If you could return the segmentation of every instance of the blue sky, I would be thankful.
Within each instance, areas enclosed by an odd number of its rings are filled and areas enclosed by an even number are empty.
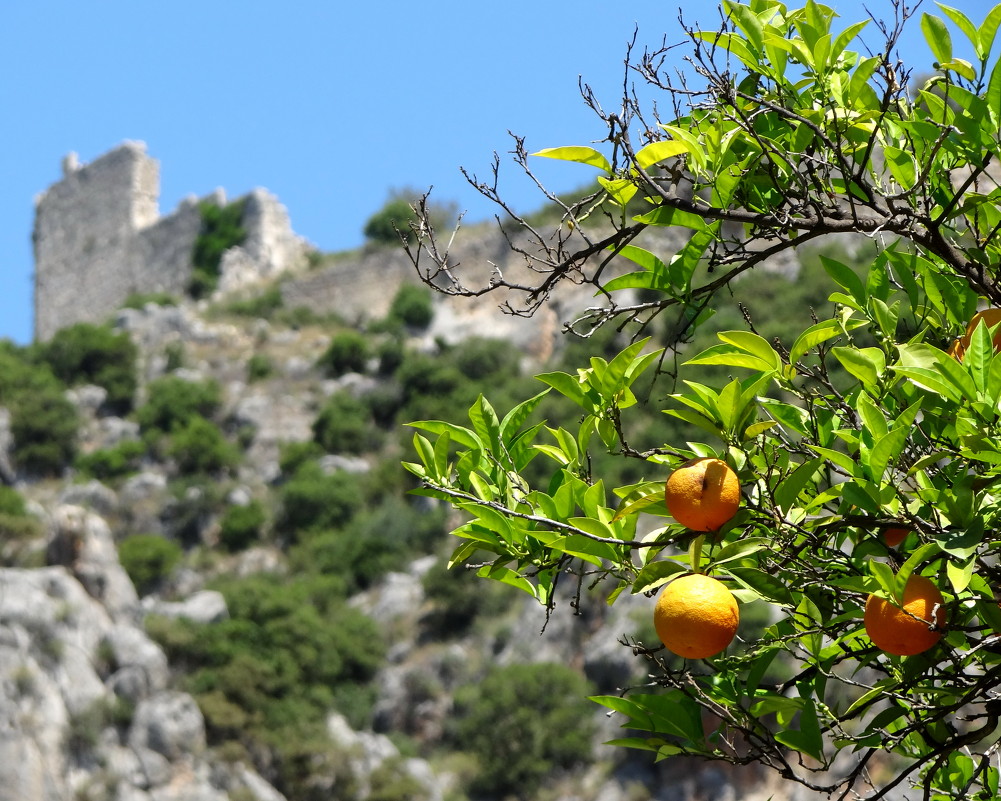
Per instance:
[[[524,136],[529,150],[600,140],[604,131],[577,94],[578,75],[591,84],[608,108],[618,103],[626,44],[637,27],[639,45],[681,41],[676,2],[619,4],[592,0],[488,3],[308,0],[283,4],[246,0],[242,3],[204,2],[137,3],[115,0],[87,3],[41,1],[3,4],[0,14],[0,98],[6,121],[0,165],[0,333],[22,344],[31,340],[33,197],[59,178],[61,157],[73,150],[87,163],[126,139],[142,140],[161,165],[160,213],[168,213],[188,194],[204,195],[221,186],[232,198],[260,185],[272,191],[288,208],[294,229],[324,251],[359,246],[363,224],[393,189],[434,187],[433,196],[468,210],[468,220],[484,219],[493,211],[463,180],[460,165],[486,178],[494,150],[504,155],[512,146],[508,130]],[[540,163],[541,175],[559,192],[574,188],[590,178],[585,167]],[[518,209],[536,208],[538,197],[512,164],[502,172],[502,188]],[[683,3],[685,20],[716,28],[717,6],[709,0]],[[926,64],[919,26],[914,20],[904,50],[905,59]],[[859,0],[829,0],[845,24],[865,17]],[[981,0],[951,0],[978,23],[989,5]],[[871,10],[889,13],[890,0],[871,0]],[[926,0],[922,10],[938,10]]]

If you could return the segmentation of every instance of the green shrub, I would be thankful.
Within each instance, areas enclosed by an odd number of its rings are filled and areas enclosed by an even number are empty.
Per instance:
[[[508,378],[519,375],[519,351],[503,340],[480,337],[470,337],[448,351],[448,358],[466,378],[478,382],[493,376],[501,378]]]
[[[4,485],[0,485],[0,514],[7,515],[14,517],[23,517],[27,515],[27,510],[25,500],[21,493],[12,487]]]
[[[416,221],[416,215],[411,206],[411,201],[403,196],[396,196],[389,199],[380,210],[375,213],[367,220],[363,229],[364,236],[370,241],[379,244],[399,244],[402,238],[409,242],[414,238],[410,225]]]
[[[118,547],[119,559],[140,594],[144,595],[154,590],[173,570],[179,563],[183,554],[182,548],[176,542],[154,534],[137,534],[129,536],[122,540]]]
[[[433,607],[422,619],[422,624],[433,637],[440,639],[459,637],[467,633],[475,620],[482,615],[489,617],[501,614],[510,603],[510,596],[506,588],[494,582],[484,582],[462,564],[448,569],[447,559],[440,559],[425,574],[422,581],[426,597]]]
[[[150,382],[147,388],[148,401],[136,410],[136,417],[143,432],[157,434],[168,433],[186,426],[194,417],[210,418],[218,409],[221,402],[221,394],[219,386],[214,381],[196,382],[188,381],[176,376],[167,375]]]
[[[592,704],[586,698],[590,689],[585,678],[565,665],[540,663],[493,668],[480,682],[460,688],[455,697],[455,722],[451,737],[456,747],[473,752],[479,759],[479,770],[470,787],[474,793],[496,798],[511,794],[527,798],[554,769],[566,769],[588,760],[594,728]]]
[[[339,392],[331,396],[318,415],[312,427],[315,440],[328,453],[342,453],[359,454],[378,447],[381,437],[372,420],[369,408],[363,401],[346,392]]]
[[[65,387],[55,376],[47,363],[40,362],[32,356],[33,349],[20,347],[7,340],[0,340],[0,405],[9,409],[11,430],[14,441],[12,455],[16,467],[29,475],[40,476],[59,475],[72,462],[76,452],[78,423],[76,407],[65,397]]]
[[[90,453],[80,455],[76,458],[75,467],[81,474],[104,481],[124,477],[138,472],[141,466],[141,462],[147,451],[147,446],[140,440],[126,440],[110,448],[97,450]]]
[[[283,307],[283,298],[280,286],[272,286],[259,294],[252,297],[232,300],[225,304],[224,311],[230,314],[246,317],[259,318],[270,318],[277,311]]]
[[[350,372],[360,373],[365,371],[370,352],[369,340],[362,333],[352,330],[347,330],[334,335],[328,347],[317,361],[317,366],[329,376],[335,378]]]
[[[174,429],[170,435],[167,453],[175,462],[179,471],[183,474],[216,474],[234,467],[239,460],[239,452],[225,437],[218,425],[196,414],[187,421],[183,427]]]
[[[9,407],[11,414],[11,433],[14,440],[13,457],[18,467],[30,475],[41,476],[58,476],[74,461],[77,451],[77,438],[79,423],[76,407],[57,388],[49,392],[32,397],[20,393]]]
[[[143,309],[146,305],[152,304],[158,306],[174,306],[178,305],[178,299],[174,296],[168,293],[163,292],[141,293],[132,292],[128,295],[122,305],[122,308],[130,308],[139,310]]]
[[[201,543],[203,531],[209,526],[224,507],[225,488],[219,481],[208,480],[203,476],[184,476],[171,482],[169,489],[172,500],[164,507],[161,517],[172,537],[188,546]]]
[[[347,524],[362,507],[364,500],[359,478],[353,474],[337,471],[327,476],[316,463],[306,462],[282,488],[280,493],[281,509],[279,520],[279,532],[294,541],[304,532],[338,528]]]
[[[377,354],[379,359],[378,372],[380,376],[390,376],[398,369],[403,362],[406,352],[403,342],[398,337],[392,337],[384,341],[379,345]]]
[[[241,224],[244,212],[245,200],[221,206],[207,200],[198,205],[201,216],[201,228],[193,246],[192,259],[193,270],[189,290],[192,297],[197,298],[205,297],[214,291],[218,282],[221,258],[225,251],[244,242],[247,233]]]
[[[165,363],[164,372],[171,373],[183,367],[186,360],[185,347],[183,343],[179,341],[171,341],[164,348]]]
[[[21,541],[33,538],[41,534],[43,530],[41,521],[29,514],[24,498],[16,489],[0,484],[0,540],[7,542]]]
[[[314,570],[341,577],[350,592],[368,588],[389,571],[403,568],[407,562],[429,552],[444,536],[444,509],[428,512],[398,497],[385,497],[378,505],[359,513],[339,529],[312,534],[292,549],[289,556],[292,567],[301,570]]]
[[[389,318],[412,328],[424,329],[429,326],[434,316],[431,289],[423,284],[402,284],[393,299],[389,313]]]
[[[280,789],[292,787],[295,777],[315,775],[318,741],[322,741],[325,718],[331,708],[342,709],[342,702],[349,702],[352,722],[359,727],[367,723],[373,698],[369,682],[383,662],[386,644],[375,622],[345,603],[342,584],[334,577],[302,576],[289,580],[266,573],[248,577],[226,579],[212,585],[224,594],[231,617],[211,625],[149,617],[146,630],[164,647],[172,664],[188,671],[183,687],[194,694],[204,713],[211,745],[236,737],[267,764],[279,761]],[[293,770],[293,748],[310,744],[311,756]]]
[[[78,323],[59,330],[49,341],[36,346],[38,357],[50,366],[54,375],[68,385],[95,384],[107,390],[105,406],[115,414],[123,414],[131,409],[137,385],[136,365],[138,349],[126,332],[115,332],[107,325],[96,325],[89,323]]]
[[[308,462],[313,461],[324,454],[323,448],[314,440],[299,442],[289,442],[281,444],[279,452],[279,467],[283,477],[291,477]]]
[[[227,507],[220,521],[220,542],[230,551],[242,550],[259,538],[267,517],[263,504],[258,499],[253,499],[248,505]]]
[[[247,381],[250,383],[265,379],[272,375],[274,371],[274,366],[272,361],[266,354],[255,353],[248,359],[247,366]]]

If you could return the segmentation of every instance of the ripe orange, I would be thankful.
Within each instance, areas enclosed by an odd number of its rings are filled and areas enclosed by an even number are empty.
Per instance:
[[[915,655],[933,647],[940,639],[945,622],[945,612],[942,594],[932,581],[923,576],[912,574],[905,585],[902,608],[889,600],[871,594],[867,600],[864,615],[865,629],[873,644],[887,653],[903,656]]]
[[[894,527],[883,530],[882,535],[883,541],[888,547],[895,548],[900,545],[910,532],[910,529],[899,527]]]
[[[963,337],[954,341],[947,352],[961,362],[973,334],[981,320],[990,328],[998,325],[1001,321],[1001,308],[989,308],[975,314],[971,319]],[[995,352],[1001,352],[1001,327],[993,335],[993,344]]]
[[[734,638],[739,621],[739,611],[733,595],[720,581],[702,574],[689,574],[670,582],[659,595],[654,612],[654,625],[659,638],[670,651],[682,657],[693,659],[708,658],[724,650]]]
[[[668,477],[665,487],[665,501],[668,511],[679,523],[694,531],[710,531],[718,529],[736,514],[740,501],[740,485],[736,473],[721,459],[704,457],[690,460],[679,467]]]

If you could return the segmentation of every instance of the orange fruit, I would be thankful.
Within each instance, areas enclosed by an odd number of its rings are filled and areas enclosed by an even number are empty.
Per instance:
[[[899,527],[894,527],[883,530],[882,537],[885,544],[889,547],[894,548],[900,545],[905,538],[910,533],[910,529]]]
[[[695,531],[716,531],[736,514],[740,501],[740,485],[736,473],[724,461],[714,458],[704,457],[690,460],[679,467],[668,478],[665,485],[665,501],[668,511],[679,523]]]
[[[724,650],[734,638],[739,622],[739,613],[736,601],[730,591],[718,580],[703,574],[688,574],[669,583],[659,595],[654,612],[654,625],[659,638],[670,651],[680,656],[691,659],[709,658]]]
[[[955,340],[948,350],[949,355],[954,356],[957,360],[962,361],[964,354],[970,343],[972,335],[981,321],[990,329],[1001,323],[1001,308],[989,308],[975,314],[969,324],[963,337]],[[993,335],[993,344],[995,352],[1001,352],[1001,327]]]
[[[889,600],[871,594],[867,600],[864,615],[864,623],[866,632],[876,647],[885,652],[901,656],[916,655],[931,648],[939,641],[945,621],[945,612],[942,594],[931,580],[913,573],[905,584],[902,607]]]

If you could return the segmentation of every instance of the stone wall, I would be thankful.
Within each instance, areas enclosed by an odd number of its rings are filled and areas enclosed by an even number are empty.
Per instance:
[[[159,164],[147,155],[144,143],[127,142],[85,166],[72,154],[63,161],[64,178],[37,197],[34,236],[35,266],[35,338],[41,340],[49,339],[58,329],[77,322],[100,322],[108,318],[131,293],[165,292],[181,296],[186,289],[192,273],[191,253],[201,225],[198,198],[188,198],[169,216],[159,217]],[[219,292],[225,292],[283,271],[303,258],[307,244],[292,232],[286,211],[273,196],[258,188],[247,196],[242,224],[247,231],[245,244],[224,254]],[[203,199],[223,205],[226,196],[219,191]]]

